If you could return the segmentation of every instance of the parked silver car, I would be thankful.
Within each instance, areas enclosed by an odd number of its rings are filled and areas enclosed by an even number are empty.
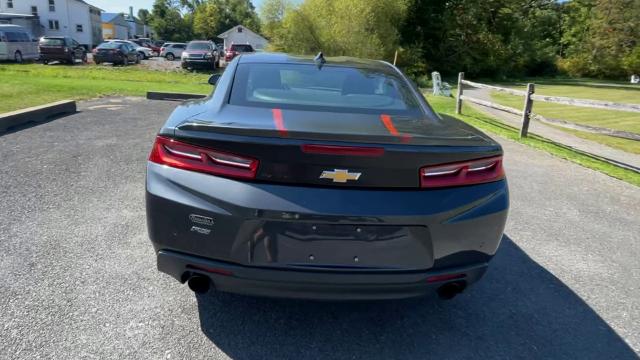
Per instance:
[[[187,45],[184,43],[173,43],[169,42],[164,44],[161,48],[160,55],[161,57],[165,57],[167,60],[172,61],[177,58],[181,58],[183,52],[186,48]]]

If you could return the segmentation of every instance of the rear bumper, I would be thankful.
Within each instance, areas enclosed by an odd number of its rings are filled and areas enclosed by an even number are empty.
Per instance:
[[[96,61],[104,63],[119,63],[124,61],[124,57],[123,56],[111,55],[95,55],[93,56],[94,62]]]
[[[420,295],[440,285],[427,283],[426,278],[432,274],[464,272],[468,285],[479,279],[500,244],[508,210],[508,192],[506,180],[480,185],[432,190],[411,189],[395,190],[331,188],[281,185],[239,181],[148,163],[146,200],[148,232],[158,258],[158,269],[183,282],[195,271],[209,276],[218,290],[258,295],[331,299],[336,298],[400,298]],[[192,266],[232,271],[233,277],[198,269]]]
[[[271,269],[243,266],[205,259],[200,257],[162,250],[157,253],[158,270],[170,275],[179,281],[184,282],[194,275],[208,276],[216,290],[254,296],[276,297],[325,300],[376,300],[410,298],[424,295],[433,292],[448,281],[429,281],[430,277],[445,274],[465,274],[460,278],[452,281],[464,282],[466,286],[474,283],[482,277],[487,268],[487,263],[473,264],[440,270],[409,272],[376,272],[314,271],[290,269]]]
[[[55,54],[51,54],[41,53],[40,55],[40,59],[42,60],[63,61],[70,60],[72,56],[68,53]]]

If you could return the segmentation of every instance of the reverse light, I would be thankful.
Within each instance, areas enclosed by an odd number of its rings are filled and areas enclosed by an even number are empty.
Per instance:
[[[161,136],[157,136],[149,157],[149,161],[159,164],[182,169],[216,175],[247,179],[253,179],[256,175],[259,162],[255,159],[245,157],[216,150],[193,145]]]
[[[454,163],[424,167],[420,169],[420,179],[421,187],[426,188],[459,186],[484,183],[491,182],[503,179],[505,175],[504,172],[502,156],[493,157]]]

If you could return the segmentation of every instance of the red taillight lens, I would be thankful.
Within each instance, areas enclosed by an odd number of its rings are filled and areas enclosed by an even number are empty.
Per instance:
[[[505,177],[502,161],[502,155],[494,157],[455,163],[431,166],[424,167],[420,169],[420,177],[421,187],[431,188],[440,187],[458,186],[485,183],[499,180]]]
[[[426,280],[429,283],[439,282],[465,278],[467,274],[461,273],[457,274],[448,274],[436,275],[428,277]]]
[[[157,136],[153,148],[149,157],[149,161],[159,164],[187,170],[238,178],[251,179],[255,178],[259,162],[257,160],[228,153],[189,144],[161,136]]]
[[[327,145],[323,145],[305,144],[300,146],[304,153],[316,154],[331,155],[338,155],[361,156],[368,156],[375,157],[380,156],[384,154],[384,148],[370,147],[341,146]]]

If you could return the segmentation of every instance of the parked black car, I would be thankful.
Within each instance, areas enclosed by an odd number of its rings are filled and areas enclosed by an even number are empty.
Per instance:
[[[211,97],[178,106],[158,134],[147,164],[146,195],[148,232],[156,252],[158,269],[189,285],[192,290],[202,293],[211,289],[252,295],[341,300],[406,298],[436,291],[444,298],[451,298],[482,277],[502,238],[508,210],[509,199],[500,144],[478,130],[454,118],[436,114],[419,91],[398,68],[386,62],[348,58],[301,57],[267,53],[236,56],[222,75],[214,74],[209,83],[217,85]]]
[[[106,42],[97,47],[94,52],[94,61],[96,64],[105,63],[110,63],[114,64],[127,65],[131,63],[140,63],[140,55],[137,51],[136,48],[128,43],[112,42]]]
[[[87,53],[86,48],[70,37],[64,36],[43,36],[39,42],[39,53],[40,59],[45,65],[52,61],[58,61],[67,63],[73,65],[79,60],[86,64],[87,60]]]

